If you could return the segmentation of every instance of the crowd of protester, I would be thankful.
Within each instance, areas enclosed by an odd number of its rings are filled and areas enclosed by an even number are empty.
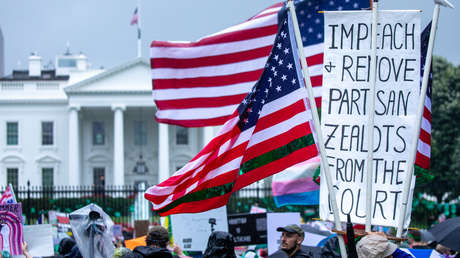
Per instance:
[[[202,253],[202,257],[207,258],[234,258],[239,257],[246,258],[282,258],[286,257],[299,258],[309,257],[310,258],[321,257],[332,258],[341,257],[339,250],[337,237],[329,238],[326,242],[323,247],[311,247],[303,246],[302,243],[305,237],[305,232],[300,226],[293,224],[282,227],[278,227],[277,231],[281,232],[280,246],[279,250],[268,256],[266,248],[261,251],[257,252],[253,250],[249,250],[240,256],[237,256],[235,252],[235,242],[234,238],[230,233],[219,231],[213,232],[209,237],[206,249]],[[117,258],[151,258],[155,257],[164,258],[193,258],[183,251],[179,245],[170,243],[170,235],[167,229],[158,225],[151,227],[145,239],[145,245],[136,246],[133,250],[125,247],[124,241],[114,241],[115,249],[112,257]],[[408,258],[413,256],[399,248],[398,245],[388,240],[386,235],[381,232],[372,232],[359,239],[356,243],[355,250],[348,250],[350,258]],[[460,254],[434,241],[428,232],[424,230],[410,230],[408,233],[408,242],[399,246],[418,249],[434,249],[444,257],[460,257]],[[71,238],[63,238],[59,243],[56,257],[69,258],[83,258],[82,254],[76,241]],[[22,247],[23,253],[26,258],[32,258],[28,251],[27,243],[23,242]],[[7,252],[0,253],[0,258],[9,258],[11,257]]]

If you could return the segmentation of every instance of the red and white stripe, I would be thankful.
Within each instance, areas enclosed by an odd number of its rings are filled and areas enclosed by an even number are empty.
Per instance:
[[[417,149],[416,159],[415,164],[425,169],[429,169],[430,165],[431,143],[431,99],[427,96],[425,100],[425,105],[424,112],[422,118],[420,134]]]
[[[15,203],[16,203],[16,201],[13,189],[11,184],[9,184],[2,195],[0,199],[0,204]]]
[[[158,108],[156,118],[159,122],[191,127],[220,125],[224,123],[253,86],[260,76],[273,44],[278,27],[277,20],[277,14],[284,3],[278,3],[268,8],[247,21],[203,38],[196,42],[175,42],[153,41],[151,45],[151,62],[154,99]],[[318,44],[305,48],[312,78],[313,86],[322,86],[322,75],[323,44]],[[321,91],[319,87],[314,91],[317,97],[321,97]],[[317,103],[321,103],[318,98]]]
[[[252,175],[238,175],[239,168],[243,162],[284,145],[297,138],[311,133],[308,122],[311,117],[311,112],[307,111],[303,100],[306,96],[305,88],[301,88],[264,106],[256,126],[241,132],[237,125],[239,119],[237,111],[233,116],[223,127],[217,136],[192,160],[167,180],[155,186],[149,187],[144,196],[151,201],[155,210],[161,209],[189,193],[233,182],[237,182],[233,190],[235,191],[260,179],[280,171],[293,162],[297,163],[299,159],[304,160],[310,156],[302,150],[298,154],[290,156],[289,160],[275,161],[261,168],[264,172],[258,171]],[[201,201],[192,210],[193,204],[187,203],[187,212],[196,211],[208,206],[205,201]],[[229,195],[216,197],[212,199],[226,199]],[[208,200],[222,205],[227,203],[215,200]],[[170,213],[177,213],[180,206]],[[315,144],[310,147],[316,149]],[[312,156],[318,152],[314,150]]]

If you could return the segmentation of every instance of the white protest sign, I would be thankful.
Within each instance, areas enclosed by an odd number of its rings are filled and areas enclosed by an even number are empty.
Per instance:
[[[353,223],[365,224],[366,208],[367,138],[369,91],[370,84],[369,78],[371,47],[371,26],[372,16],[371,11],[350,11],[346,12],[325,12],[325,31],[321,126],[330,171],[336,193],[337,204],[341,221],[346,221],[346,215],[350,213]],[[371,212],[373,225],[396,226],[399,216],[404,180],[413,139],[418,100],[420,93],[420,11],[378,11],[375,100],[373,174],[372,208]],[[320,215],[322,219],[333,220],[332,212],[329,205],[327,185],[321,183],[320,196]]]
[[[38,225],[28,225],[23,227],[24,236],[24,240],[27,244],[30,255],[34,257],[52,256],[54,255],[53,240],[53,232],[51,224],[40,224]]]
[[[269,255],[277,251],[280,247],[281,241],[281,237],[282,233],[275,230],[279,227],[283,227],[291,224],[295,224],[300,225],[301,220],[300,213],[296,212],[286,212],[284,213],[267,213],[267,241],[268,253]]]
[[[207,245],[208,239],[211,233],[211,222],[216,222],[213,226],[215,231],[223,231],[228,232],[227,211],[225,206],[219,208],[200,213],[186,214],[179,214],[171,215],[171,222],[173,239],[183,250],[190,251],[204,251]]]

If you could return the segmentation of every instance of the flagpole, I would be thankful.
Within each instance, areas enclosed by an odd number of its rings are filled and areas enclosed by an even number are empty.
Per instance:
[[[373,160],[374,138],[374,125],[375,95],[376,73],[376,54],[377,32],[378,8],[378,0],[373,0],[372,9],[372,34],[371,41],[370,74],[369,104],[368,111],[369,112],[367,129],[368,135],[367,169],[366,178],[366,209],[365,232],[371,232],[372,203],[373,189],[372,190],[373,168]]]
[[[410,190],[413,178],[413,171],[415,162],[422,118],[424,110],[424,106],[426,98],[426,95],[431,67],[432,57],[432,53],[434,46],[440,9],[440,5],[447,6],[453,8],[453,7],[447,0],[435,0],[435,5],[433,13],[433,18],[430,32],[429,41],[425,63],[421,89],[417,112],[415,129],[417,133],[413,136],[412,147],[407,166],[402,199],[402,205],[399,216],[397,232],[396,236],[401,238],[404,227],[406,215],[410,194]]]
[[[142,57],[142,51],[141,34],[141,0],[138,0],[137,9],[138,7],[138,19],[137,26],[138,32],[137,49],[137,56],[138,58]]]
[[[313,117],[314,126],[317,132],[318,145],[320,149],[321,161],[321,165],[324,170],[324,172],[328,189],[332,207],[334,220],[336,229],[340,231],[342,230],[342,226],[340,220],[338,212],[338,208],[336,198],[335,191],[332,184],[332,179],[329,170],[329,165],[327,164],[326,153],[322,136],[320,125],[319,118],[314,95],[313,92],[309,73],[303,48],[303,44],[301,39],[299,27],[294,5],[292,0],[288,0],[287,4],[293,21],[295,36],[305,82],[307,86],[307,90]],[[344,240],[342,235],[337,235],[339,242],[340,252],[342,258],[347,258],[347,255]]]

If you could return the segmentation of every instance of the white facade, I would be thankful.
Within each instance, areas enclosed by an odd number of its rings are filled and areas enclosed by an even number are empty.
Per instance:
[[[115,185],[134,184],[145,182],[149,185],[155,184],[166,178],[196,155],[213,134],[208,129],[184,128],[159,124],[154,119],[155,107],[152,96],[150,67],[146,60],[137,59],[105,71],[87,69],[86,61],[76,69],[57,72],[49,78],[40,70],[41,78],[32,76],[4,77],[0,81],[0,185],[5,185],[17,175],[18,185],[24,185],[30,180],[31,185],[91,185],[96,184]],[[133,171],[141,156],[148,170],[147,174]]]

